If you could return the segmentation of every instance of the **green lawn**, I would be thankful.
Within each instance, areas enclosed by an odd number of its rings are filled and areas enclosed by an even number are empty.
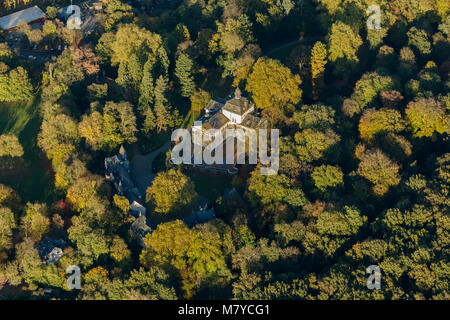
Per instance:
[[[50,163],[37,145],[37,136],[40,130],[41,120],[39,116],[40,93],[34,99],[24,103],[0,103],[0,134],[4,134],[9,133],[17,135],[24,149],[24,156],[21,158],[9,159],[2,159],[2,163],[0,163],[0,183],[8,185],[15,189],[22,198],[24,202],[30,201],[51,202],[53,200],[53,176]]]

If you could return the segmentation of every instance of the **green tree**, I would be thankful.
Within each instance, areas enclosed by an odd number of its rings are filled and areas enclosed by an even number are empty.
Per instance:
[[[361,161],[357,170],[357,173],[368,180],[373,184],[373,191],[376,195],[381,196],[388,192],[390,187],[398,185],[400,181],[399,170],[399,166],[380,150],[378,149],[364,151],[357,155]]]
[[[400,113],[397,110],[384,108],[378,110],[372,109],[367,109],[363,114],[360,120],[359,125],[359,129],[361,138],[367,141],[371,141],[374,137],[376,135],[383,132],[388,133],[390,132],[395,133],[402,131],[405,127],[405,124]]]
[[[56,18],[56,17],[58,13],[58,9],[56,7],[52,6],[48,6],[46,9],[46,14],[49,19],[53,19]]]
[[[8,208],[4,207],[0,207],[0,252],[4,250],[11,249],[13,244],[12,240],[13,230],[18,226],[15,220],[14,213]]]
[[[156,127],[156,119],[155,115],[151,109],[150,107],[144,111],[144,115],[143,132],[146,134],[150,134]]]
[[[424,30],[419,29],[415,27],[412,27],[408,32],[407,34],[408,38],[408,45],[415,47],[421,54],[426,55],[431,53],[431,44],[428,38],[427,32]]]
[[[173,127],[175,124],[177,116],[177,113],[172,113],[168,100],[166,96],[167,86],[167,81],[162,75],[156,80],[155,93],[155,103],[153,112],[155,116],[155,122],[158,132],[164,131],[168,129],[169,127]]]
[[[358,49],[363,43],[361,37],[352,30],[351,27],[341,22],[337,22],[332,25],[330,35],[328,39],[328,44],[329,60],[335,65],[335,74],[337,75],[346,73],[349,69],[352,70],[359,61],[357,54]]]
[[[327,50],[325,45],[321,42],[316,42],[311,51],[311,74],[314,96],[317,97],[320,91],[323,86],[325,66],[327,63]]]
[[[109,242],[108,238],[104,235],[103,230],[98,228],[93,228],[88,225],[84,219],[78,216],[74,216],[72,219],[72,226],[68,230],[69,235],[69,239],[77,245],[77,247],[81,252],[84,255],[89,259],[96,260],[100,255],[109,253]]]
[[[176,219],[176,221],[160,224],[157,229],[147,236],[145,240],[146,248],[142,252],[140,258],[141,264],[149,268],[153,266],[160,266],[172,273],[176,270],[181,277],[181,282],[185,297],[190,298],[199,289],[201,285],[215,284],[223,281],[227,281],[231,275],[226,265],[224,255],[222,251],[222,241],[218,233],[201,230],[188,229],[182,221]]]
[[[385,91],[395,89],[396,85],[392,78],[388,76],[382,75],[376,72],[370,72],[363,75],[359,81],[355,85],[354,91],[351,96],[351,98],[357,105],[350,108],[345,108],[345,103],[343,109],[343,110],[346,115],[352,117],[355,113],[358,114],[367,106],[375,103],[377,98],[382,91]]]
[[[89,115],[83,115],[82,119],[78,125],[78,130],[80,137],[85,138],[87,144],[94,150],[98,150],[102,148],[104,142],[103,131],[103,117],[98,111],[94,111]]]
[[[77,124],[72,118],[64,114],[59,114],[54,117],[52,117],[46,121],[42,122],[41,131],[38,136],[38,146],[46,153],[48,158],[53,160],[53,163],[56,165],[67,158],[75,148],[79,141],[79,138]]]
[[[326,106],[319,104],[309,106],[307,105],[303,105],[300,110],[294,113],[293,119],[298,125],[300,129],[317,129],[321,130],[326,129],[334,125],[335,121],[335,111],[332,107]]]
[[[130,267],[132,262],[132,255],[130,250],[129,250],[127,245],[123,239],[119,237],[115,237],[112,241],[110,249],[110,254],[111,256],[115,261],[118,266],[123,269],[126,269]]]
[[[148,108],[150,108],[154,102],[154,82],[152,74],[152,63],[150,59],[146,61],[143,67],[143,71],[142,80],[139,89],[139,99],[138,108],[141,114],[145,114]]]
[[[75,181],[87,173],[86,165],[81,161],[77,157],[71,156],[68,161],[62,162],[60,163],[54,168],[55,172],[55,187],[63,191],[67,191],[67,189],[75,183]]]
[[[415,137],[431,137],[436,132],[441,134],[450,132],[450,123],[449,116],[439,102],[432,98],[427,99],[425,98],[421,98],[409,103],[405,111],[408,124],[411,128]]]
[[[111,101],[106,103],[103,112],[103,135],[105,143],[111,148],[115,148],[116,147],[124,142],[132,143],[137,141],[136,134],[137,130],[136,125],[136,118],[133,111],[132,105],[128,102],[124,101],[117,103]]]
[[[251,93],[257,107],[263,109],[274,108],[284,110],[299,103],[302,96],[302,91],[300,88],[302,81],[298,75],[293,75],[289,69],[276,60],[265,58],[260,58],[255,64],[251,73],[247,81],[247,85],[246,89]]]
[[[0,135],[0,157],[8,156],[11,157],[21,157],[24,153],[22,146],[19,141],[17,137],[14,135]]]
[[[315,168],[311,176],[313,180],[316,187],[321,191],[325,191],[329,188],[334,188],[343,185],[343,179],[344,175],[339,167],[335,166],[326,165],[322,165]]]
[[[176,61],[175,72],[175,76],[177,77],[179,86],[181,91],[181,95],[184,97],[190,97],[193,92],[194,92],[195,88],[195,84],[194,79],[192,74],[193,70],[193,62],[191,58],[185,53],[181,53],[178,57]]]
[[[303,192],[300,188],[294,187],[288,177],[282,174],[266,176],[261,175],[258,169],[252,171],[252,175],[248,181],[248,197],[253,206],[260,207],[268,206],[272,204],[278,204],[282,203],[287,204],[297,209],[308,203],[308,200]]]
[[[48,216],[48,209],[46,205],[37,203],[32,204],[28,202],[25,210],[26,214],[22,220],[22,227],[27,237],[30,237],[35,240],[39,240],[43,234],[50,232],[50,220]]]
[[[111,58],[111,62],[113,66],[123,62],[128,62],[134,53],[138,58],[151,57],[156,58],[157,52],[162,45],[162,41],[160,36],[145,29],[141,28],[134,24],[123,24],[118,27],[114,41],[110,44],[112,53]],[[140,61],[146,61],[146,59]]]
[[[179,171],[172,169],[168,170],[170,171],[159,173],[153,182],[152,186],[147,189],[147,202],[153,203],[155,212],[166,214],[170,212],[176,212],[186,208],[194,204],[197,196],[193,182],[185,175]]]
[[[15,211],[19,209],[21,206],[21,200],[18,194],[11,188],[2,184],[0,184],[0,207],[7,207]]]
[[[3,73],[2,75],[0,72],[0,101],[6,102],[19,101],[24,101],[28,100],[32,97],[33,93],[33,87],[29,78],[27,71],[22,67],[18,67],[15,69],[10,70],[8,74]]]
[[[296,151],[298,156],[301,161],[310,162],[321,159],[322,157],[326,156],[331,153],[331,148],[337,144],[341,139],[339,135],[335,133],[332,129],[326,129],[325,131],[321,131],[314,129],[307,129],[302,131],[295,134],[296,147]]]

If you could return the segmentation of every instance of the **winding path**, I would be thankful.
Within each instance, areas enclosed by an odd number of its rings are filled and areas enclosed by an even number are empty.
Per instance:
[[[165,152],[170,149],[171,143],[169,140],[168,142],[158,149],[146,155],[142,155],[139,150],[137,144],[133,144],[133,151],[134,155],[132,160],[130,162],[130,166],[131,176],[142,196],[145,197],[147,188],[151,185],[153,181],[156,176],[152,171],[152,163],[157,156]]]

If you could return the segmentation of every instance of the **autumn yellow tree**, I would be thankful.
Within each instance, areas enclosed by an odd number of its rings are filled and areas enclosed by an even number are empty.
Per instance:
[[[358,49],[363,43],[361,37],[353,31],[351,27],[341,22],[335,22],[332,26],[330,35],[328,39],[329,60],[336,66],[334,71],[336,75],[345,75],[345,73],[352,70],[359,61],[357,54]]]
[[[366,150],[363,145],[359,145],[356,149],[356,155],[361,161],[356,173],[368,180],[373,184],[372,190],[376,195],[381,196],[387,193],[390,187],[400,184],[399,165],[391,160],[388,156],[378,149]]]
[[[255,64],[251,73],[248,78],[247,83],[246,90],[252,93],[252,97],[258,108],[264,109],[268,113],[273,115],[288,109],[294,106],[300,102],[302,95],[302,91],[300,87],[302,82],[299,75],[292,74],[291,70],[283,65],[279,61],[267,58],[260,58]]]
[[[432,98],[427,99],[425,98],[421,98],[409,103],[405,111],[408,124],[413,132],[414,136],[419,138],[424,137],[432,137],[435,132],[442,134],[445,132],[450,133],[450,122],[448,114],[440,104],[439,102]]]
[[[325,68],[327,61],[327,53],[326,46],[321,42],[316,42],[312,49],[311,54],[311,72],[313,91],[313,98],[317,99],[321,89],[323,85],[323,79]]]
[[[181,210],[194,203],[197,197],[193,182],[188,177],[178,170],[172,169],[168,171],[158,174],[158,175],[153,182],[152,186],[147,189],[147,202],[151,202],[154,206],[155,212],[166,214],[170,212],[175,212]]]
[[[371,109],[366,110],[360,120],[359,127],[361,138],[367,141],[371,141],[375,135],[383,132],[387,133],[389,132],[396,133],[401,131],[405,128],[405,124],[400,113],[396,110],[387,108],[383,108],[379,110]]]

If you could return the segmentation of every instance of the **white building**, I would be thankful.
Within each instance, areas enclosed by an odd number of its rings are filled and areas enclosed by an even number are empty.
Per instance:
[[[247,98],[242,96],[241,90],[238,87],[233,94],[227,100],[215,99],[217,100],[212,99],[205,108],[205,116],[201,119],[202,125],[200,126],[192,126],[192,132],[194,133],[200,130],[203,134],[203,143],[205,144],[210,142],[213,138],[213,136],[208,134],[207,130],[212,129],[217,129],[223,132],[228,128],[243,129],[245,131],[249,129],[260,129],[267,127],[267,121],[255,114],[256,110],[255,104]]]

